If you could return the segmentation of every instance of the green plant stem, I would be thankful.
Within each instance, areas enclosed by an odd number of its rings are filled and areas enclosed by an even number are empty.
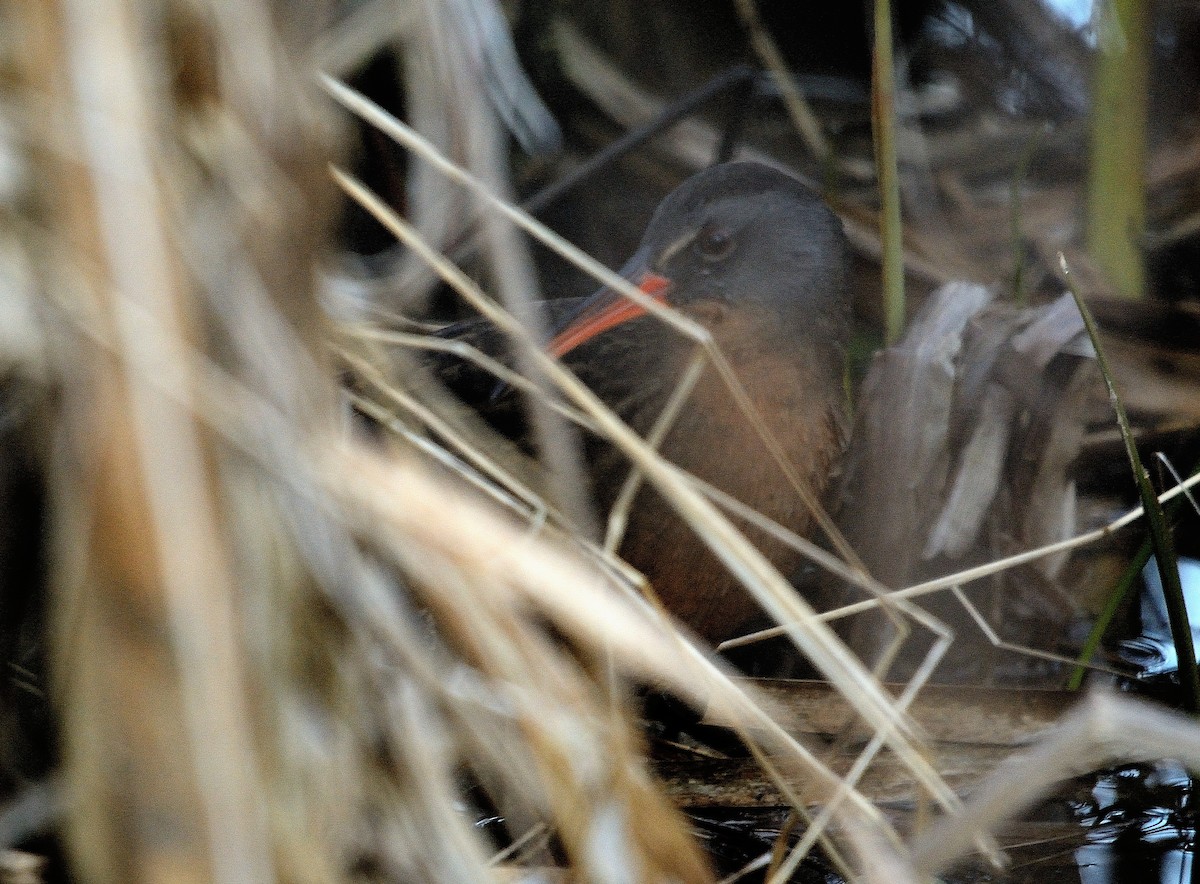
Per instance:
[[[1090,662],[1098,650],[1103,637],[1132,586],[1150,558],[1152,551],[1148,536],[1115,585],[1081,649],[1077,663],[1067,683],[1067,689],[1074,691],[1080,688],[1086,672],[1086,664]]]
[[[891,5],[890,0],[876,0],[874,10],[874,27],[872,105],[876,162],[881,204],[880,222],[884,310],[887,344],[895,343],[902,334],[906,318],[900,196],[896,154],[895,87]]]
[[[1200,677],[1198,673],[1190,623],[1183,594],[1173,540],[1163,512],[1138,453],[1126,412],[1114,384],[1113,377],[1101,345],[1098,328],[1089,310],[1076,288],[1066,260],[1060,252],[1059,258],[1068,286],[1080,312],[1096,353],[1098,363],[1117,417],[1128,458],[1134,474],[1148,526],[1150,543],[1156,558],[1178,662],[1178,672],[1185,710],[1194,714],[1200,711]]]
[[[1108,16],[1109,38],[1101,40],[1101,51],[1097,53],[1092,106],[1089,175],[1087,197],[1086,235],[1089,254],[1104,271],[1118,294],[1135,300],[1144,296],[1145,276],[1141,244],[1146,214],[1145,175],[1149,58],[1152,34],[1152,12],[1149,0],[1113,0],[1103,14]]]
[[[1153,552],[1149,537],[1147,537],[1111,591],[1103,609],[1098,616],[1078,655],[1078,662],[1067,683],[1067,690],[1079,690],[1086,672],[1086,664],[1090,662],[1098,650],[1103,638],[1125,598]],[[1185,498],[1179,497],[1167,503],[1164,513],[1168,521],[1173,521]],[[1200,471],[1200,463],[1196,463],[1188,475],[1194,475]]]

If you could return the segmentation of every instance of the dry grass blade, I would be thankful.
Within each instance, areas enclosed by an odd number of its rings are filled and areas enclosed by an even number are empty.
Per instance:
[[[813,612],[782,580],[779,574],[689,485],[685,477],[661,459],[599,403],[590,392],[550,360],[539,356],[540,368],[580,408],[656,487],[748,588],[764,608],[778,620],[796,624],[788,634],[816,666],[836,683],[864,716],[867,725],[877,736],[863,757],[864,766],[883,743],[889,745],[912,769],[934,800],[948,808],[957,800],[910,742],[912,738],[902,718],[895,715],[893,701],[879,692],[876,682],[855,659],[844,656],[840,644],[830,633],[810,632]],[[326,79],[326,87],[339,101],[427,160],[454,181],[469,188],[490,206],[584,269],[657,314],[663,312],[646,297],[504,201],[497,199],[468,175],[450,163],[408,127],[342,85]],[[520,326],[499,312],[457,269],[429,249],[413,230],[370,192],[341,172],[334,172],[339,184],[403,242],[426,260],[478,309],[509,334],[524,335]],[[735,396],[740,386],[706,333],[699,328],[693,336],[706,347]],[[689,324],[667,311],[668,322],[688,330]],[[787,615],[788,610],[803,609],[800,617]]]
[[[798,765],[815,798],[824,801],[843,785],[768,715],[769,703],[749,697],[643,604],[641,615],[614,596],[610,583],[597,571],[583,570],[569,555],[544,550],[514,526],[506,525],[467,499],[455,497],[414,468],[385,463],[361,451],[347,449],[329,464],[329,487],[338,497],[349,495],[347,511],[361,514],[357,529],[374,539],[374,543],[422,583],[443,568],[460,572],[479,582],[480,590],[494,595],[489,604],[517,609],[532,604],[575,641],[595,653],[610,652],[621,669],[644,680],[659,684],[709,709],[709,716],[738,730],[761,732],[754,738],[771,752],[775,763],[795,771]],[[850,806],[854,818],[879,822],[876,812],[854,795]],[[468,629],[450,607],[441,612],[460,629]],[[480,658],[477,663],[485,668],[503,664],[499,659]],[[427,601],[437,610],[451,602],[431,596]],[[463,545],[462,537],[480,537],[479,545]]]
[[[1073,710],[1054,732],[1029,751],[1013,755],[979,786],[962,816],[941,820],[914,840],[913,857],[921,876],[936,875],[971,849],[970,843],[982,831],[994,830],[1002,820],[1019,814],[1064,778],[1080,775],[1110,763],[1176,758],[1192,770],[1200,766],[1200,731],[1193,718],[1137,700],[1097,692]]]
[[[819,161],[826,162],[831,158],[831,149],[818,121],[805,99],[783,57],[761,18],[755,0],[734,0],[737,11],[749,33],[752,45],[770,72],[782,94],[785,106],[793,124],[804,140],[808,148]]]
[[[492,211],[485,214],[502,216],[606,286],[617,291],[678,332],[698,342],[724,382],[733,401],[762,440],[792,488],[846,560],[862,568],[854,552],[793,467],[765,425],[731,366],[702,325],[653,299],[499,195],[467,171],[455,165],[414,130],[359,93],[326,75],[321,82],[339,103],[421,157],[451,181],[467,189]],[[530,324],[525,318],[506,314],[480,292],[470,291],[475,287],[456,266],[433,251],[416,230],[397,216],[381,199],[345,173],[337,170],[333,173],[341,186],[379,221],[418,253],[482,314],[516,341],[529,364],[574,399],[583,389],[593,402],[585,411],[595,408],[607,411],[590,392],[576,384],[568,390],[561,370],[556,374],[550,358],[537,349],[536,342],[543,339],[529,334]],[[606,436],[625,452],[624,438],[632,434],[611,435],[612,424],[600,421]],[[422,242],[423,251],[413,243]],[[398,231],[407,227],[406,235]],[[639,460],[631,456],[636,467]]]
[[[984,194],[1027,149],[1028,130],[960,137],[963,117],[929,81],[912,102],[934,169],[895,168],[890,3],[876,2],[876,128],[887,209],[876,212],[862,97],[814,77],[815,118],[752,0],[736,0],[751,35],[726,27],[741,53],[758,48],[817,161],[806,156],[778,107],[725,133],[689,115],[726,85],[760,83],[742,64],[670,107],[630,79],[601,7],[462,1],[276,1],[28,0],[5,11],[0,57],[13,118],[1,131],[0,246],[0,454],[29,445],[0,469],[0,503],[8,504],[12,476],[38,484],[36,515],[17,537],[50,536],[34,553],[48,622],[18,622],[48,648],[46,668],[11,657],[4,687],[51,720],[63,749],[0,817],[9,839],[62,830],[71,874],[83,881],[506,881],[524,879],[713,883],[718,863],[783,884],[815,846],[846,880],[920,882],[974,850],[997,862],[996,830],[1059,779],[1113,759],[1175,758],[1200,766],[1196,723],[1117,698],[931,685],[964,647],[991,662],[992,647],[1061,664],[1050,631],[1017,637],[999,601],[1022,580],[1044,607],[1075,605],[1067,585],[1091,564],[1067,555],[1141,518],[1141,508],[1105,525],[1075,497],[1077,455],[1117,441],[1085,436],[1102,388],[1069,298],[1019,309],[966,282],[944,286],[870,370],[844,479],[860,495],[831,520],[810,491],[838,475],[822,459],[815,484],[785,454],[812,444],[800,416],[782,446],[764,409],[794,407],[743,383],[709,329],[648,296],[515,206],[512,193],[587,160],[541,193],[568,215],[562,195],[622,156],[612,179],[666,179],[752,137],[740,157],[842,171],[846,234],[860,254],[883,255],[888,283],[1012,273],[1010,242],[992,268],[935,266],[935,226],[914,208],[905,252],[896,198],[901,186],[941,187],[979,242],[1013,210]],[[561,259],[642,307],[679,346],[678,372],[628,424],[548,351],[530,247],[549,250],[548,280]],[[812,683],[742,680],[658,605],[649,582],[618,557],[641,518],[660,549],[737,580],[777,627],[723,644],[723,649],[782,634],[819,673]],[[1078,145],[1064,125],[1029,162],[1019,259],[1060,248],[1068,187],[1046,183],[1045,160]],[[573,116],[568,150],[549,156],[558,133],[512,51],[528,32],[562,64],[552,75],[596,104]],[[754,454],[779,510],[698,466],[692,476],[664,457],[695,416],[726,435],[700,447],[735,471]],[[1199,142],[1191,139],[1157,176],[1163,241],[1195,224],[1187,200]],[[715,807],[786,823],[757,831],[735,863],[692,830]],[[392,311],[422,312],[436,289],[480,313],[478,348]],[[863,611],[890,618],[872,668],[841,641],[831,622]],[[596,525],[579,461],[597,448],[627,468],[596,496],[617,501]],[[704,715],[697,726],[638,722],[642,690],[668,692]],[[0,702],[0,792],[26,775],[10,763],[26,722]],[[1187,381],[1138,394],[1156,415],[1195,413]],[[403,94],[403,122],[334,76],[364,85],[395,62],[385,85]],[[1142,372],[1161,355],[1191,371],[1190,339],[1126,358]],[[771,346],[765,386],[791,390],[792,351]],[[344,256],[333,226],[369,232],[371,257]],[[1190,329],[1182,309],[1138,312],[1134,323]],[[10,567],[0,560],[0,643],[9,641]],[[456,383],[491,396],[499,414],[476,412],[455,397]],[[828,424],[838,439],[840,381],[830,360]],[[1054,286],[1053,269],[1028,267],[1031,301]],[[597,232],[629,205],[586,204]],[[655,116],[650,125],[594,153],[618,125]],[[846,588],[850,603],[819,615],[809,601]],[[360,156],[340,151],[339,123],[363,136]],[[5,854],[2,872],[34,875],[22,854]],[[773,562],[813,564],[792,586]],[[703,26],[703,8],[658,17]],[[1,560],[17,518],[0,513]],[[902,300],[887,308],[892,335],[905,323]],[[511,417],[534,437],[497,438]],[[815,521],[829,540],[820,545],[797,533]],[[725,63],[715,52],[677,80]],[[1166,501],[1200,483],[1177,476]],[[510,158],[506,130],[530,156]]]
[[[1155,555],[1156,566],[1162,582],[1164,600],[1169,614],[1170,628],[1177,653],[1178,669],[1184,708],[1195,714],[1200,713],[1200,669],[1197,665],[1192,635],[1192,627],[1183,592],[1173,537],[1167,525],[1161,504],[1156,498],[1147,472],[1142,463],[1123,402],[1118,392],[1100,340],[1099,330],[1085,302],[1076,289],[1064,256],[1060,252],[1060,260],[1063,272],[1068,278],[1072,296],[1087,328],[1121,432],[1123,442],[1146,517],[1148,533]]]
[[[89,348],[81,356],[87,380],[76,389],[71,423],[86,441],[76,451],[83,469],[63,469],[61,491],[80,502],[61,539],[75,536],[79,546],[61,551],[72,566],[63,573],[61,604],[81,616],[59,622],[59,693],[64,697],[66,770],[74,788],[69,830],[77,855],[97,880],[128,880],[134,868],[173,867],[221,881],[266,880],[275,874],[246,701],[249,672],[238,640],[233,552],[221,530],[219,489],[208,470],[214,451],[189,406],[164,396],[147,378],[162,371],[186,377],[183,356],[198,334],[177,247],[168,235],[170,198],[158,181],[154,141],[160,109],[146,99],[149,78],[135,22],[122,1],[91,5],[66,3],[59,19],[46,4],[30,5],[25,23],[48,50],[35,76],[73,127],[77,161],[57,157],[49,170],[55,181],[79,175],[89,186],[72,190],[70,237],[94,245],[88,272],[75,278],[74,295],[90,304],[117,344],[113,358]],[[152,815],[180,831],[171,845],[138,835],[125,845],[125,864],[109,851],[115,808]],[[165,334],[153,340],[143,339],[118,306],[128,298],[155,318]],[[104,702],[113,692],[140,698],[145,707]],[[128,779],[119,772],[127,764],[141,774]]]
[[[881,692],[873,678],[825,627],[813,628],[816,615],[757,550],[692,487],[684,475],[660,457],[601,404],[594,394],[547,356],[541,368],[577,406],[584,411],[659,490],[776,619],[793,624],[788,636],[855,703],[871,728],[884,735],[888,745],[920,773],[923,784],[938,801],[952,806],[957,800],[919,753],[913,750],[913,736],[889,698]],[[457,269],[429,251],[404,221],[355,181],[337,172],[339,183],[407,245],[425,256],[449,279],[460,279],[462,292],[473,291],[473,305],[507,331],[520,335],[524,331],[490,304]],[[383,124],[407,145],[428,148],[417,135],[394,119],[383,117],[343,87],[330,82],[329,89],[349,104]],[[580,258],[580,265],[592,270],[595,262],[571,249],[516,209],[493,199],[492,205],[546,240],[554,240],[564,255]],[[661,308],[608,270],[597,268],[598,278],[661,312]],[[478,185],[435,153],[426,156],[458,181],[477,189]],[[701,328],[699,338],[709,344],[708,335]]]
[[[506,819],[555,828],[581,878],[708,881],[710,871],[686,828],[645,775],[632,726],[598,660],[618,648],[618,668],[715,704],[757,728],[786,766],[829,793],[837,779],[652,613],[615,599],[610,581],[472,501],[460,507],[444,486],[335,437],[338,402],[331,369],[321,361],[312,269],[327,210],[318,122],[294,89],[272,16],[258,4],[175,20],[201,76],[194,96],[150,68],[171,54],[130,3],[106,2],[87,14],[70,2],[64,25],[47,0],[22,13],[29,46],[53,49],[27,62],[32,81],[54,98],[73,150],[38,155],[48,230],[27,229],[56,342],[47,367],[63,387],[60,454],[51,465],[59,559],[54,700],[62,716],[72,857],[84,880],[347,880],[361,866],[396,880],[487,880],[489,853],[463,811],[460,775],[466,765],[505,806]],[[575,654],[548,639],[542,627],[548,614],[575,645]],[[868,803],[858,801],[854,818],[888,831]],[[177,122],[203,151],[180,150]]]
[[[954,586],[1004,571],[1049,555],[1074,550],[1106,538],[1116,531],[1135,523],[1144,516],[1144,509],[1139,506],[1101,527],[1062,541],[1020,553],[989,563],[888,593],[889,598],[909,599],[949,589]],[[1200,483],[1200,476],[1193,476],[1155,497],[1160,504],[1173,499]],[[844,606],[821,616],[827,619],[833,619],[877,607],[878,602],[869,600],[864,602]]]

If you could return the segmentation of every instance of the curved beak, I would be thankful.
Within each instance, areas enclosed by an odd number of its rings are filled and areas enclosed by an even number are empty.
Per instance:
[[[647,314],[644,308],[607,286],[585,301],[580,308],[555,335],[547,347],[549,353],[556,357],[560,357],[600,334],[628,321]],[[628,279],[644,293],[664,304],[671,284],[669,279],[650,270],[644,257],[636,255],[620,272],[624,278]]]

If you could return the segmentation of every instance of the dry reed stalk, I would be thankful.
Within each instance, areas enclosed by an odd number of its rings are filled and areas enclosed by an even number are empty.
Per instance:
[[[624,426],[589,391],[552,361],[546,360],[547,373],[633,461],[680,510],[698,532],[756,594],[764,607],[780,620],[788,607],[797,613],[788,618],[795,625],[790,636],[816,662],[863,712],[876,736],[864,752],[864,763],[886,742],[904,758],[933,797],[945,806],[954,806],[957,800],[920,754],[910,748],[911,735],[905,731],[902,708],[878,692],[877,683],[853,657],[846,656],[832,633],[806,632],[816,620],[807,604],[786,586],[778,572],[691,486],[691,482]],[[469,281],[432,252],[416,236],[414,231],[370,192],[344,174],[336,173],[347,190],[411,248],[425,254],[463,294],[472,294],[471,303],[504,329],[516,334],[524,334],[511,318],[496,310]],[[555,242],[554,236],[501,201],[493,205],[518,219],[547,240]],[[645,298],[627,283],[600,267],[596,275],[630,291],[631,298]],[[868,704],[878,697],[891,712],[894,721],[881,723],[877,708]],[[557,247],[591,269],[594,262],[556,241]],[[392,119],[392,131],[402,131],[402,124]],[[724,363],[719,351],[713,354],[719,367]],[[701,341],[712,346],[705,334]],[[341,97],[357,103],[343,92]],[[453,170],[463,180],[461,171]]]
[[[56,429],[63,441],[51,470],[56,530],[56,707],[61,714],[71,857],[84,880],[337,880],[364,866],[392,879],[479,880],[490,877],[486,850],[460,808],[460,770],[468,766],[515,821],[552,825],[578,873],[587,879],[710,880],[706,864],[678,818],[647,778],[624,706],[612,703],[610,678],[546,639],[537,623],[547,615],[595,660],[611,654],[618,670],[663,684],[757,735],[789,778],[809,784],[797,805],[834,792],[839,781],[758,706],[659,619],[630,607],[537,539],[511,529],[376,453],[337,443],[333,380],[319,349],[324,325],[315,307],[312,271],[329,213],[319,178],[327,131],[302,94],[304,46],[285,55],[268,5],[193,4],[187,10],[108,0],[84,30],[80,3],[45,1],[25,13],[30,89],[53,98],[62,141],[37,144],[46,225],[24,241],[42,260],[37,283],[51,296],[52,372],[65,391]],[[891,832],[871,806],[851,795],[844,824]],[[172,82],[156,64],[186,58],[186,76]],[[508,572],[497,572],[497,537],[504,543]],[[668,470],[643,453],[650,475]]]
[[[50,218],[61,238],[47,254],[42,283],[81,303],[110,334],[117,348],[107,353],[84,345],[63,359],[65,447],[57,461],[56,492],[64,508],[57,521],[58,585],[56,693],[62,713],[64,768],[69,787],[69,844],[90,881],[121,881],[145,875],[183,880],[265,880],[274,874],[248,704],[249,672],[238,634],[234,553],[222,531],[221,490],[212,471],[216,452],[188,404],[165,397],[147,378],[156,372],[183,372],[181,353],[194,346],[202,333],[170,217],[170,196],[162,190],[160,156],[152,135],[163,129],[162,107],[149,87],[138,11],[121,2],[86,4],[29,3],[23,23],[34,50],[26,56],[31,92],[43,91],[66,139],[41,155]],[[123,306],[126,300],[151,315],[163,334],[153,341],[141,336]],[[153,819],[170,837],[152,838],[145,827],[122,825],[129,819]]]
[[[735,0],[735,6],[756,53],[770,72],[782,96],[784,105],[794,126],[805,142],[808,149],[820,163],[832,161],[832,150],[819,121],[806,100],[776,42],[765,25],[754,0]]]
[[[979,831],[996,829],[1003,820],[1016,816],[1050,791],[1058,781],[1116,763],[1126,763],[1173,758],[1193,770],[1200,764],[1200,729],[1192,717],[1136,699],[1096,692],[1065,716],[1057,728],[1029,749],[1012,755],[978,786],[962,816],[938,821],[913,842],[913,862],[923,877],[934,875],[970,850],[970,844]]]
[[[846,697],[868,738],[844,779],[795,736],[786,715],[729,676],[639,597],[609,549],[569,530],[579,520],[537,469],[482,448],[468,426],[453,453],[422,437],[419,427],[445,417],[382,370],[376,346],[401,341],[393,332],[349,326],[332,337],[367,389],[355,400],[406,443],[388,448],[345,437],[313,277],[330,218],[329,129],[310,101],[303,58],[352,58],[377,38],[354,23],[315,53],[324,12],[284,27],[273,4],[202,1],[163,7],[134,0],[37,0],[22,7],[27,140],[41,181],[39,218],[21,233],[46,301],[47,374],[63,393],[50,421],[57,451],[49,466],[56,540],[54,700],[63,728],[67,831],[80,878],[99,882],[163,876],[179,880],[511,880],[462,808],[466,781],[504,813],[521,863],[546,862],[546,833],[556,833],[573,874],[584,880],[711,880],[711,872],[682,819],[648,776],[627,700],[631,680],[673,691],[742,735],[780,792],[799,812],[816,808],[809,830],[775,871],[783,876],[832,822],[837,846],[868,881],[918,880],[902,840],[856,784],[885,744],[944,809],[946,841],[915,841],[920,870],[940,868],[1028,798],[1028,791],[986,788],[979,813],[955,823],[961,805],[928,760],[926,743],[905,712],[939,658],[936,648],[900,696],[892,698],[823,625],[846,612],[882,606],[930,628],[943,650],[950,635],[906,600],[1088,542],[1078,537],[817,616],[725,517],[755,518],[670,465],[533,345],[529,282],[514,224],[636,300],[641,295],[502,200],[506,160],[495,145],[496,124],[462,55],[447,79],[430,47],[464,48],[449,9],[416,3],[384,38],[405,40],[419,131],[437,133],[434,147],[333,81],[325,85],[341,101],[419,153],[414,224],[398,216],[346,174],[336,180],[413,250],[408,269],[444,278],[528,349],[520,388],[559,387],[568,406],[536,398],[538,410],[600,430],[668,497]],[[474,200],[491,219],[489,258],[514,310],[502,312],[441,251]],[[841,559],[787,537],[823,567],[877,596],[883,591],[845,548]],[[737,394],[737,380],[703,331],[652,302],[648,309],[692,338]],[[420,451],[448,469],[433,474],[397,450]],[[478,151],[446,156],[480,134],[493,140]],[[34,117],[50,102],[53,132]],[[1154,752],[1173,748],[1158,730]]]
[[[740,575],[768,612],[776,613],[782,607],[796,607],[798,616],[786,618],[791,622],[812,624],[811,612],[760,554],[741,537],[718,512],[703,500],[675,470],[618,420],[586,387],[545,354],[537,353],[540,368],[604,433],[674,504],[734,572]],[[491,209],[506,216],[605,285],[609,285],[703,346],[740,404],[746,395],[736,396],[741,386],[706,330],[657,303],[534,220],[488,192],[485,187],[451,163],[411,129],[342,84],[326,80],[327,89],[342,103],[421,155],[456,183],[467,186],[484,198]],[[497,309],[470,281],[422,242],[416,232],[368,190],[341,172],[335,173],[345,189],[408,246],[422,254],[484,314],[506,332],[517,337],[529,337],[522,327]],[[891,704],[872,688],[870,678],[858,679],[854,659],[837,654],[835,638],[817,628],[811,639],[801,636],[802,650],[837,682],[839,673],[864,692],[866,710],[874,701],[883,703],[876,709],[885,709]]]

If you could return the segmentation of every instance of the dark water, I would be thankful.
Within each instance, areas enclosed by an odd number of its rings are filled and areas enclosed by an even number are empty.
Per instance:
[[[1005,884],[1161,884],[1192,881],[1192,861],[1196,827],[1192,794],[1192,779],[1182,767],[1169,761],[1151,766],[1131,766],[1114,769],[1073,781],[1026,818],[1007,827],[998,838],[1010,862],[1003,871],[990,868],[977,859],[965,861],[942,878],[949,884],[970,884],[987,881]]]
[[[1123,765],[1064,782],[1045,801],[996,834],[1008,862],[1003,869],[994,868],[979,857],[970,857],[940,876],[946,884],[1077,884],[1176,884],[1193,881],[1193,860],[1197,827],[1193,776],[1179,763],[1167,760],[1151,764]],[[1179,705],[1177,662],[1156,563],[1151,557],[1138,587],[1139,635],[1119,643],[1120,654],[1141,674],[1120,687],[1168,705]],[[723,876],[731,874],[773,847],[787,818],[786,809],[764,808],[757,811],[693,814],[692,821]],[[1194,637],[1200,649],[1200,562],[1182,557],[1179,569],[1188,607],[1193,613]],[[842,880],[824,858],[816,854],[792,880],[803,882],[834,882]],[[907,829],[916,809],[908,803],[882,807],[902,831]],[[740,880],[762,881],[761,871]]]
[[[1050,800],[1000,836],[1012,863],[1003,873],[968,862],[946,881],[1075,882],[1086,884],[1169,884],[1192,881],[1196,831],[1193,776],[1179,764],[1168,760],[1149,765],[1129,765],[1102,771],[1064,784]],[[1138,601],[1140,633],[1119,644],[1120,655],[1141,673],[1123,686],[1131,692],[1149,696],[1173,706],[1178,703],[1177,657],[1171,634],[1157,563],[1152,556],[1142,572]],[[1200,561],[1182,557],[1179,562],[1181,582],[1193,625],[1193,639],[1200,648]]]
[[[1183,882],[1192,880],[1195,828],[1192,779],[1186,770],[1174,763],[1164,762],[1152,768],[1124,768],[1100,776],[1093,786],[1091,800],[1079,806],[1080,820],[1086,829],[1086,842],[1072,852],[1082,884],[1109,884],[1113,882]]]
[[[1166,762],[1155,765],[1127,766],[1068,782],[1055,796],[1000,832],[997,839],[1009,863],[999,870],[977,857],[968,858],[939,877],[948,884],[1173,884],[1192,881],[1196,824],[1190,775],[1177,764]],[[765,808],[756,812],[693,814],[692,823],[716,863],[720,875],[731,874],[773,847],[788,814],[781,808]],[[832,884],[843,880],[819,853],[805,862],[793,881]],[[761,871],[740,879],[748,882],[763,881]],[[902,816],[911,808],[892,808]]]

